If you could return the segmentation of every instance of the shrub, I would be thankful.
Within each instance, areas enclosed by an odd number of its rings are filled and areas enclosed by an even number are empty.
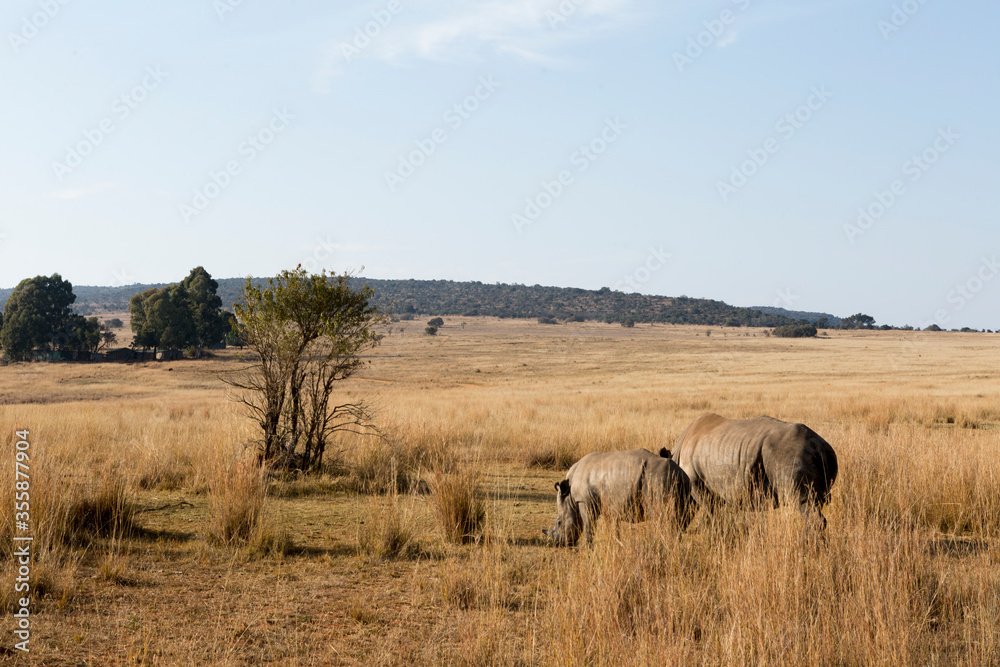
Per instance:
[[[525,466],[559,470],[565,470],[578,460],[579,456],[574,445],[566,441],[553,443],[545,446],[528,447],[522,450],[521,459]]]
[[[555,318],[549,316],[537,317],[537,322],[540,324],[545,324],[554,325],[559,323]]]
[[[427,326],[424,330],[425,334],[430,335],[436,335],[438,328],[434,326]]]
[[[633,328],[634,327],[636,323],[634,319],[632,318],[628,318],[621,322],[623,327],[629,328]]]
[[[388,443],[380,443],[361,451],[356,462],[350,467],[350,476],[347,484],[348,490],[358,493],[370,494],[395,493],[408,490],[417,483],[417,469],[420,464],[420,454]]]
[[[800,324],[798,325],[788,325],[777,327],[773,330],[773,335],[777,337],[789,338],[814,337],[818,334],[815,326],[811,324]]]
[[[440,327],[444,325],[444,320],[440,317],[435,317],[428,321],[427,324],[432,327]]]
[[[36,553],[59,552],[63,547],[93,544],[95,538],[128,536],[135,528],[136,507],[132,488],[119,469],[109,466],[93,471],[80,472],[63,461],[44,459],[45,467],[37,466],[44,471],[31,479],[31,517],[35,525],[34,546]],[[0,546],[0,554],[9,553],[10,538],[14,533],[13,502],[0,507],[0,538],[9,546]],[[13,490],[13,479],[9,485]]]
[[[366,520],[359,525],[358,543],[362,551],[378,559],[389,559],[413,554],[419,551],[413,540],[413,519],[412,504],[408,508],[403,506],[398,493],[393,493],[387,503],[372,498]]]
[[[209,511],[207,533],[209,540],[224,547],[246,547],[252,552],[262,554],[287,553],[292,545],[287,533],[276,531],[266,512],[266,481],[265,468],[251,460],[236,460],[227,465],[220,462],[209,486]]]
[[[475,471],[467,469],[446,473],[439,468],[431,480],[432,507],[443,528],[446,540],[455,543],[465,543],[479,540],[483,535],[486,516],[486,505],[480,494],[479,478]]]

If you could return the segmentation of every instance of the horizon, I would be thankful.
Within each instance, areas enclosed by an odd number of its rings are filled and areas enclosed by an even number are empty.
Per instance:
[[[359,270],[391,280],[435,280],[613,289],[656,296],[696,295],[740,307],[871,315],[880,323],[996,330],[1000,292],[995,183],[1000,139],[993,110],[996,6],[954,6],[915,0],[797,3],[786,0],[724,0],[710,7],[688,0],[664,8],[648,0],[412,0],[380,0],[349,7],[261,6],[231,0],[143,7],[117,1],[97,8],[16,0],[5,19],[0,83],[19,94],[0,113],[13,132],[0,165],[0,191],[8,207],[0,228],[0,285],[57,272],[75,285],[170,284],[200,264],[223,274],[271,275],[300,263],[312,270]]]
[[[608,289],[628,294],[640,292],[628,292],[624,290],[616,290],[608,286],[593,289],[570,286],[516,283],[506,283],[502,282],[488,283],[484,281],[468,280],[456,280],[444,278],[382,278],[371,276],[356,275],[351,277],[361,280],[367,279],[377,281],[408,280],[432,282],[474,283],[504,285],[517,285],[523,287],[539,287],[545,289],[553,288],[558,289],[581,289],[592,292]],[[73,284],[74,289],[79,288],[117,289],[126,290],[132,288],[162,286],[179,283],[182,278],[173,281],[139,282],[123,285],[107,285]],[[776,308],[792,313],[801,313],[808,312],[843,319],[849,316],[822,310],[804,310],[759,304],[755,306],[738,306],[745,308],[753,309],[762,308]],[[642,294],[649,297],[670,299],[685,298],[718,301],[732,305],[722,300],[709,297],[686,295]],[[272,276],[243,276],[221,277],[212,275],[215,281],[232,280],[243,280],[248,277],[260,279],[266,279]],[[0,291],[12,290],[15,286],[10,287],[0,287]],[[888,324],[875,317],[877,325]],[[890,326],[900,327],[908,324],[891,323]]]

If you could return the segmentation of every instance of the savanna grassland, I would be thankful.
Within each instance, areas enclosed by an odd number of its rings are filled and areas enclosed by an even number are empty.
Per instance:
[[[645,325],[564,324],[454,317],[434,336],[424,335],[422,322],[396,322],[362,374],[343,383],[342,394],[370,396],[383,437],[338,436],[322,476],[262,476],[247,445],[257,436],[218,377],[243,365],[236,349],[210,359],[141,364],[17,364],[0,368],[0,600],[5,608],[0,659],[15,664],[75,665],[586,664],[794,664],[799,665],[1000,664],[1000,334],[832,331],[817,339],[776,339],[759,330]],[[835,447],[841,464],[822,536],[807,528],[796,511],[700,513],[685,534],[655,522],[599,531],[593,548],[551,549],[540,537],[554,516],[554,484],[587,451],[669,446],[693,418],[709,410],[735,419],[765,415],[808,424]],[[11,558],[16,429],[30,429],[34,551],[31,654],[12,655],[15,566]]]

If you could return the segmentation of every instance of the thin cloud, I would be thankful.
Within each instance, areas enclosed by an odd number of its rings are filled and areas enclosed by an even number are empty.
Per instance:
[[[45,194],[46,198],[51,198],[63,200],[74,200],[89,196],[103,193],[114,189],[115,185],[112,183],[101,183],[85,187],[69,188],[50,192]]]
[[[734,30],[731,30],[716,42],[715,46],[718,48],[724,48],[733,44],[737,42],[738,36],[738,32]]]
[[[352,60],[366,58],[401,65],[421,60],[445,62],[479,60],[492,53],[532,63],[556,67],[568,67],[572,61],[558,53],[570,45],[599,38],[604,34],[636,21],[639,17],[629,8],[636,0],[585,0],[577,4],[571,0],[561,3],[550,0],[498,0],[451,2],[427,0],[421,4],[404,5],[404,9],[362,49],[354,43],[354,28],[346,36],[323,44],[319,61],[313,74],[313,89],[317,92],[329,92],[332,80],[342,73]],[[566,8],[566,14],[560,12],[560,7]]]

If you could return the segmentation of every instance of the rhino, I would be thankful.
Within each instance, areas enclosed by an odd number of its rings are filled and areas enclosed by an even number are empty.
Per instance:
[[[795,504],[804,514],[814,510],[825,528],[827,522],[820,509],[828,502],[831,488],[838,474],[838,461],[834,449],[820,436],[803,424],[785,422],[766,416],[745,420],[731,420],[715,414],[706,414],[699,417],[686,428],[674,445],[674,458],[690,480],[692,496],[699,506],[710,510],[721,501],[752,507],[776,507],[780,504]]]
[[[555,484],[557,514],[553,528],[543,531],[557,546],[575,546],[582,536],[587,544],[592,544],[595,520],[603,513],[615,518],[638,522],[643,521],[645,516],[669,506],[682,531],[690,521],[690,484],[687,476],[671,457],[671,452],[663,448],[658,455],[644,449],[592,453],[583,457],[570,468],[565,479]]]

